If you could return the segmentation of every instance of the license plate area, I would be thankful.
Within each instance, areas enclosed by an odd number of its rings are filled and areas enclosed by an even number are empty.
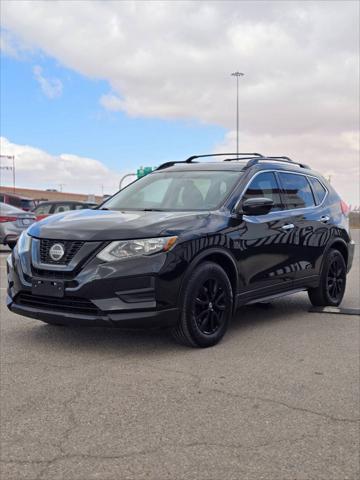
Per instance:
[[[33,223],[33,220],[31,219],[22,219],[21,221],[24,226],[27,226]]]
[[[55,297],[64,297],[64,284],[62,281],[54,280],[44,280],[32,279],[32,294],[37,295]]]

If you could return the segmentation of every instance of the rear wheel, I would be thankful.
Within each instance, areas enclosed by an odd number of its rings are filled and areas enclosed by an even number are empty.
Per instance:
[[[328,254],[324,262],[319,285],[317,288],[309,289],[308,293],[311,303],[315,306],[338,306],[341,302],[345,293],[346,281],[346,264],[343,256],[337,249],[331,249]]]
[[[232,315],[233,303],[233,299],[232,288],[228,277],[225,272],[218,264],[211,262],[206,262],[199,265],[192,274],[185,288],[182,298],[181,317],[179,323],[172,331],[175,338],[180,343],[195,347],[207,347],[212,346],[219,342],[225,333]]]

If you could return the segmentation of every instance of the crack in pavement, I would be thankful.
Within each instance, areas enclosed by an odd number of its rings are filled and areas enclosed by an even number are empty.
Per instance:
[[[205,391],[210,392],[221,393],[230,396],[240,398],[244,400],[257,401],[279,405],[283,406],[291,410],[293,410],[311,414],[334,421],[341,422],[356,423],[360,421],[360,418],[354,418],[336,417],[332,415],[307,408],[298,406],[292,405],[280,400],[273,399],[262,397],[251,396],[243,395],[237,393],[233,393],[228,391],[214,388],[210,388],[203,385],[201,386]],[[193,373],[185,372],[184,371],[151,366],[150,368],[157,370],[179,374],[190,377],[196,379],[195,387],[199,387],[201,383],[206,378],[203,378],[199,375]]]
[[[109,455],[107,454],[83,454],[79,453],[73,454],[70,453],[59,455],[49,460],[24,460],[8,461],[0,460],[0,462],[4,464],[21,465],[31,464],[38,465],[44,465],[44,467],[35,479],[38,480],[42,480],[43,476],[50,466],[58,461],[74,459],[80,458],[85,459],[108,460],[114,460],[139,456],[156,453],[161,450],[168,448],[177,449],[184,449],[196,447],[213,447],[218,448],[240,450],[250,450],[267,447],[285,442],[292,444],[307,438],[318,438],[318,434],[307,434],[292,438],[283,438],[255,444],[247,445],[235,443],[207,442],[205,441],[201,442],[177,443],[171,444],[165,443],[153,448],[149,448],[129,453]]]
[[[332,415],[321,412],[303,407],[291,405],[283,401],[279,400],[262,397],[250,396],[243,395],[219,389],[214,389],[212,388],[207,390],[214,392],[219,393],[233,397],[240,398],[244,400],[249,400],[259,402],[269,403],[283,406],[291,410],[293,410],[311,414],[334,421],[341,422],[356,423],[360,421],[360,418],[352,418],[336,417]]]

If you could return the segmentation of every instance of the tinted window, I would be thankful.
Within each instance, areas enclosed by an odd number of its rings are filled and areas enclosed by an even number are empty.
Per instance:
[[[73,204],[73,209],[78,210],[82,209],[86,209],[93,208],[88,205],[89,204],[83,204],[79,203],[77,204]]]
[[[53,213],[59,213],[69,211],[71,210],[71,204],[58,204],[54,206]]]
[[[282,210],[283,206],[281,200],[280,192],[278,184],[276,178],[274,174],[270,172],[264,172],[256,176],[250,184],[243,197],[243,200],[248,200],[246,199],[253,198],[264,197],[272,199],[274,203],[272,211]]]
[[[316,203],[319,204],[323,201],[327,191],[326,190],[319,180],[313,177],[308,177],[309,180],[311,184],[314,194],[316,198]]]
[[[29,210],[32,210],[35,206],[35,202],[32,200],[25,199],[21,199],[21,208]]]
[[[34,211],[37,215],[48,214],[50,213],[51,205],[52,204],[39,204]]]
[[[16,207],[21,208],[21,199],[17,197],[8,196],[8,203]]]
[[[293,174],[289,173],[279,173],[280,177],[282,186],[285,193],[285,200],[288,209],[303,208],[310,207],[315,205],[314,199],[310,185],[307,179],[304,175]]]
[[[233,188],[240,177],[241,173],[234,171],[200,171],[189,170],[185,171],[166,171],[150,174],[131,184],[102,205],[109,210],[137,210],[148,209],[171,210],[209,210],[214,209],[220,205]]]

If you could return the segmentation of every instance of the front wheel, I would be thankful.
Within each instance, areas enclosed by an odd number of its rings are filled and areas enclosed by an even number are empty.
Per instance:
[[[346,264],[343,256],[337,249],[331,249],[325,258],[320,280],[319,286],[316,288],[309,289],[308,293],[311,303],[315,306],[338,306],[341,302],[345,293],[346,281]]]
[[[203,348],[212,346],[219,342],[225,333],[232,315],[233,307],[233,296],[231,284],[227,275],[223,269],[217,264],[212,262],[205,262],[197,267],[192,274],[186,285],[182,296],[181,317],[179,323],[172,331],[176,340],[183,344],[190,346]]]

